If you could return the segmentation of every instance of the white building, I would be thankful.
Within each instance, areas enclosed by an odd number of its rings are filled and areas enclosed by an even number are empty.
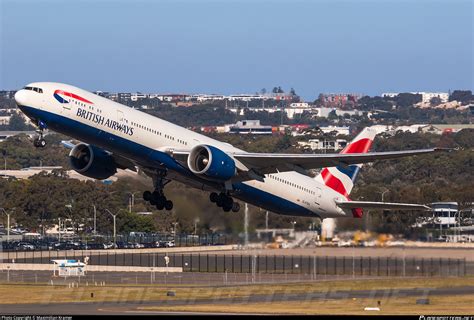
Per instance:
[[[434,217],[433,223],[438,226],[440,225],[449,227],[456,226],[459,212],[458,209],[458,202],[437,202],[431,204],[433,211],[433,219]]]
[[[308,108],[311,106],[306,102],[295,102],[290,104],[290,108]]]
[[[212,94],[196,94],[191,96],[191,99],[199,102],[212,101],[218,101],[223,100],[226,98],[222,95]]]
[[[436,97],[440,99],[442,104],[448,102],[449,98],[449,93],[443,92],[410,92],[408,93],[415,94],[420,94],[422,97],[422,103],[426,104],[430,103],[431,99]],[[395,93],[391,92],[393,93],[382,93],[382,97],[388,97],[393,98],[400,94],[401,93]]]
[[[359,110],[343,110],[336,108],[323,107],[320,107],[316,108],[312,108],[317,116],[320,117],[324,118],[328,118],[330,113],[334,111],[337,116],[343,116],[347,114],[347,115],[352,116],[359,116],[363,115],[363,112]]]
[[[381,96],[383,97],[387,97],[392,98],[396,97],[399,93],[395,93],[391,92],[389,93],[382,93]]]
[[[305,112],[311,112],[311,108],[305,107],[292,107],[288,108],[285,108],[284,111],[289,119],[291,119],[295,118],[296,115],[301,115]]]
[[[322,139],[311,139],[306,142],[307,141],[299,141],[298,144],[303,147],[308,147],[312,150],[327,150],[336,151],[341,150],[346,147],[347,143],[347,140],[345,139],[328,140]]]
[[[147,94],[137,93],[133,93],[132,95],[131,93],[130,100],[133,101],[137,101],[141,99],[146,99],[148,97]]]
[[[11,115],[6,115],[8,116],[0,116],[0,125],[8,125],[10,122]]]
[[[260,124],[260,120],[241,120],[243,121],[239,121],[235,124],[228,125],[224,126],[226,127],[225,131],[230,133],[249,134],[272,134],[272,126],[268,126],[262,125]]]
[[[348,127],[343,127],[330,126],[326,127],[320,127],[320,130],[325,133],[328,133],[335,132],[339,135],[349,135],[350,133],[350,128]]]

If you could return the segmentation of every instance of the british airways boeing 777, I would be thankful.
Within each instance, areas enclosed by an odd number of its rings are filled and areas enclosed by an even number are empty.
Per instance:
[[[159,210],[172,210],[173,202],[166,198],[164,190],[167,183],[174,180],[210,193],[210,200],[225,211],[239,211],[239,205],[234,198],[280,214],[288,215],[327,218],[348,217],[361,217],[364,208],[427,210],[427,206],[415,204],[387,203],[350,200],[349,195],[357,175],[363,163],[429,153],[438,150],[433,149],[387,152],[368,152],[376,134],[373,128],[365,128],[340,154],[286,154],[248,153],[229,144],[218,141],[158,118],[73,86],[59,83],[40,82],[29,84],[15,94],[16,104],[39,128],[39,136],[33,143],[38,147],[44,147],[43,131],[48,128],[83,142],[76,145],[69,145],[72,149],[69,156],[72,167],[81,174],[97,179],[105,179],[115,174],[118,168],[123,169],[142,170],[153,179],[154,191],[146,191],[142,196]],[[316,177],[311,176],[309,169],[322,169]]]

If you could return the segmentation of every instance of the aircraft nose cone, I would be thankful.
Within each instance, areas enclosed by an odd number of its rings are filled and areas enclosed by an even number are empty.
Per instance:
[[[26,90],[22,89],[22,90],[17,91],[14,96],[15,101],[18,106],[22,106],[26,105],[27,97],[28,94],[27,94]]]

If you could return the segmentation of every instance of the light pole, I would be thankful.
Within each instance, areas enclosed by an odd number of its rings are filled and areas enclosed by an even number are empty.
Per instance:
[[[268,215],[269,215],[268,211],[266,211],[265,220],[265,224],[267,232],[268,230]]]
[[[65,207],[69,209],[69,217],[71,221],[71,225],[74,231],[74,226],[72,214],[72,204],[66,204]]]
[[[132,209],[134,205],[135,197],[135,193],[133,192],[129,192],[129,213],[133,212],[132,211]]]
[[[178,222],[174,222],[173,224],[174,228],[173,230],[174,234],[174,239],[176,245],[176,232],[177,228],[176,227],[178,224]]]
[[[2,150],[2,152],[4,159],[4,169],[6,172],[7,168],[7,163],[6,150]]]
[[[197,224],[200,220],[198,216],[197,218],[194,219],[194,233],[196,236],[197,232]]]
[[[94,226],[93,233],[95,236],[97,232],[96,229],[96,207],[97,206],[93,205],[94,213]]]
[[[4,208],[0,208],[3,212],[3,213],[7,215],[7,242],[9,242],[10,238],[10,217],[11,213],[17,208],[12,208],[10,213],[7,212]]]
[[[58,217],[58,239],[60,243],[61,241],[61,219],[62,218]]]
[[[389,189],[386,190],[382,192],[377,192],[381,194],[381,199],[383,203],[384,201],[384,194],[390,191]]]
[[[104,209],[113,217],[113,233],[114,245],[114,249],[116,246],[116,218],[117,214],[112,214],[108,209]]]
[[[173,230],[175,237],[176,235],[176,227],[178,224],[178,222],[174,222],[173,224],[174,228]]]

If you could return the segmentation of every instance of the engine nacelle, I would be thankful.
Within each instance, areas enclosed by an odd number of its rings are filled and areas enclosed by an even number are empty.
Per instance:
[[[106,179],[113,175],[118,171],[112,156],[104,150],[91,145],[81,143],[75,146],[71,151],[69,155],[70,164],[75,171],[85,176],[100,180]]]
[[[236,173],[236,168],[235,161],[228,155],[226,153],[215,147],[207,145],[198,145],[193,148],[188,158],[188,166],[191,172],[209,179],[222,181],[226,181],[233,177]]]

